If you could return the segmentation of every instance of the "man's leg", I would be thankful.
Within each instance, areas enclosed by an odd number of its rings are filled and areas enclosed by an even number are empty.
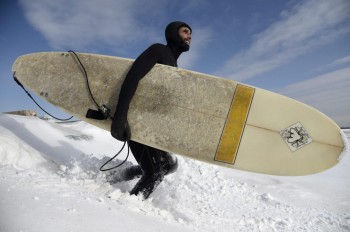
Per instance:
[[[141,192],[143,196],[146,200],[154,190],[161,182],[164,178],[164,176],[175,171],[177,168],[177,160],[175,156],[168,153],[164,151],[141,144],[133,141],[129,141],[130,148],[135,158],[141,167],[143,171],[143,175],[139,181],[131,191],[130,194],[138,195]]]

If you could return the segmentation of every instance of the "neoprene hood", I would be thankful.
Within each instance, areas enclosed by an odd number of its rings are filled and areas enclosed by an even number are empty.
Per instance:
[[[165,33],[166,40],[168,45],[173,46],[180,52],[184,52],[189,50],[189,45],[184,42],[179,35],[178,31],[180,27],[184,26],[187,27],[192,31],[191,27],[187,24],[183,22],[179,21],[173,21],[175,22],[171,22],[166,28]]]

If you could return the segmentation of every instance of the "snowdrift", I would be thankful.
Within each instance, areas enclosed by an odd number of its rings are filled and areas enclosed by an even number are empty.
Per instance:
[[[179,156],[179,170],[166,178],[146,202],[136,196],[130,196],[128,192],[138,179],[127,182],[110,183],[109,177],[118,175],[119,169],[112,173],[102,173],[97,169],[121,148],[122,144],[111,137],[109,133],[81,121],[69,123],[58,123],[54,121],[46,121],[39,118],[0,114],[0,232],[19,231],[181,231],[350,231],[350,159],[348,154],[335,168],[316,175],[300,177],[279,177],[242,172],[214,166],[185,158]],[[121,168],[136,163],[131,155],[129,159]],[[127,153],[125,150],[114,164],[123,161]],[[344,130],[345,135],[350,139],[350,130]]]

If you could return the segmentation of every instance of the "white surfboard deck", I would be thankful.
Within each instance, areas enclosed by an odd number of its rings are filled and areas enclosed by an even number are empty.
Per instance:
[[[174,153],[213,164],[246,171],[275,175],[306,175],[323,171],[337,164],[340,155],[345,147],[345,142],[342,138],[340,128],[329,118],[313,108],[294,100],[265,90],[208,75],[177,68],[157,64],[140,82],[129,109],[128,120],[131,128],[132,140]],[[84,118],[89,108],[96,108],[88,92],[86,82],[82,70],[75,57],[67,52],[47,52],[30,54],[19,57],[15,62],[12,69],[19,81],[29,89],[49,102],[80,119],[106,130],[110,131],[111,120],[95,120]],[[114,113],[121,85],[133,61],[129,59],[92,54],[77,53],[87,72],[92,93],[99,105],[105,104],[112,110],[110,115]]]

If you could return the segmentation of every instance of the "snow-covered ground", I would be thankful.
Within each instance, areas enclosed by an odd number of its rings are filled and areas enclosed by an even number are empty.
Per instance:
[[[350,231],[350,155],[345,156],[340,164],[325,172],[315,175],[299,177],[281,177],[255,174],[222,168],[178,156],[180,164],[178,171],[166,177],[150,199],[143,201],[138,197],[129,195],[128,192],[137,180],[112,184],[106,181],[106,173],[102,173],[97,170],[104,162],[121,148],[122,144],[113,139],[109,133],[83,122],[66,123],[62,124],[42,120],[38,118],[0,114],[0,232],[77,231],[91,232],[101,231],[223,231]],[[125,166],[136,162],[131,155]],[[345,134],[350,138],[350,130],[344,130]],[[127,152],[123,152],[119,160],[123,160]]]

